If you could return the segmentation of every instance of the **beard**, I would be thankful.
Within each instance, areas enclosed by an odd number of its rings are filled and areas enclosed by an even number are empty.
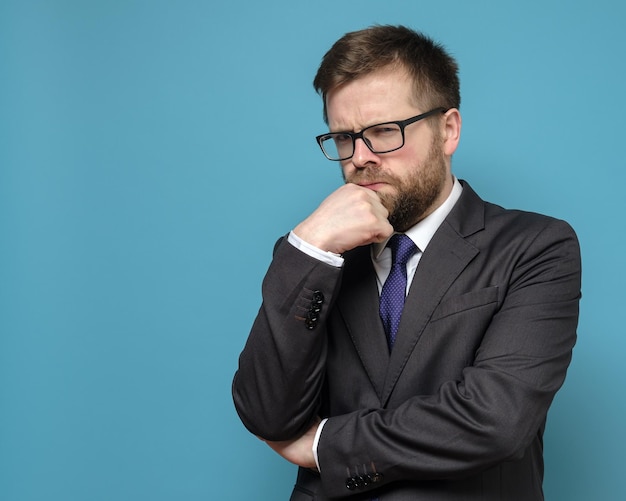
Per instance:
[[[383,205],[389,212],[388,220],[396,232],[404,232],[428,215],[437,207],[433,207],[446,184],[447,168],[444,157],[442,143],[439,137],[434,137],[428,155],[421,166],[416,167],[405,180],[388,173],[378,170],[374,173],[368,168],[358,171],[349,179],[343,178],[347,182],[365,182],[377,180],[388,183],[396,189],[397,193],[393,194],[382,193],[378,194]]]

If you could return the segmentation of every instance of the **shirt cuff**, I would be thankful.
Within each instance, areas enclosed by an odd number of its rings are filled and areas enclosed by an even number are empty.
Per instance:
[[[328,418],[322,420],[318,426],[314,439],[312,449],[316,465],[319,473],[321,471],[319,462],[317,449],[322,430],[324,426],[328,419]]]
[[[292,231],[288,234],[288,242],[295,247],[306,254],[334,267],[343,267],[344,259],[338,254],[322,250],[306,242],[299,237]]]

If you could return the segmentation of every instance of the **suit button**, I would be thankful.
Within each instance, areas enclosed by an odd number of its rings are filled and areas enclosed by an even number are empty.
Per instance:
[[[318,290],[317,290],[313,292],[313,301],[318,304],[322,304],[324,301],[324,296],[322,292]]]
[[[348,477],[346,480],[346,486],[348,490],[355,490],[357,487],[357,485],[355,477]]]
[[[306,317],[305,320],[305,324],[309,330],[311,330],[315,328],[319,319],[319,317],[317,313],[313,312],[309,312]]]

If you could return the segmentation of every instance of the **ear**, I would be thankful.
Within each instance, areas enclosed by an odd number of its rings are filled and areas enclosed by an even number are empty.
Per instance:
[[[444,155],[451,156],[456,150],[460,140],[462,120],[459,110],[455,108],[452,108],[444,114],[443,128],[444,148]]]

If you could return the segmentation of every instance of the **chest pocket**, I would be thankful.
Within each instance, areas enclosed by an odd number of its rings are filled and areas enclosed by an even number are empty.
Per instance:
[[[498,302],[498,286],[492,286],[486,288],[445,299],[435,310],[431,319],[431,323],[452,315]]]

